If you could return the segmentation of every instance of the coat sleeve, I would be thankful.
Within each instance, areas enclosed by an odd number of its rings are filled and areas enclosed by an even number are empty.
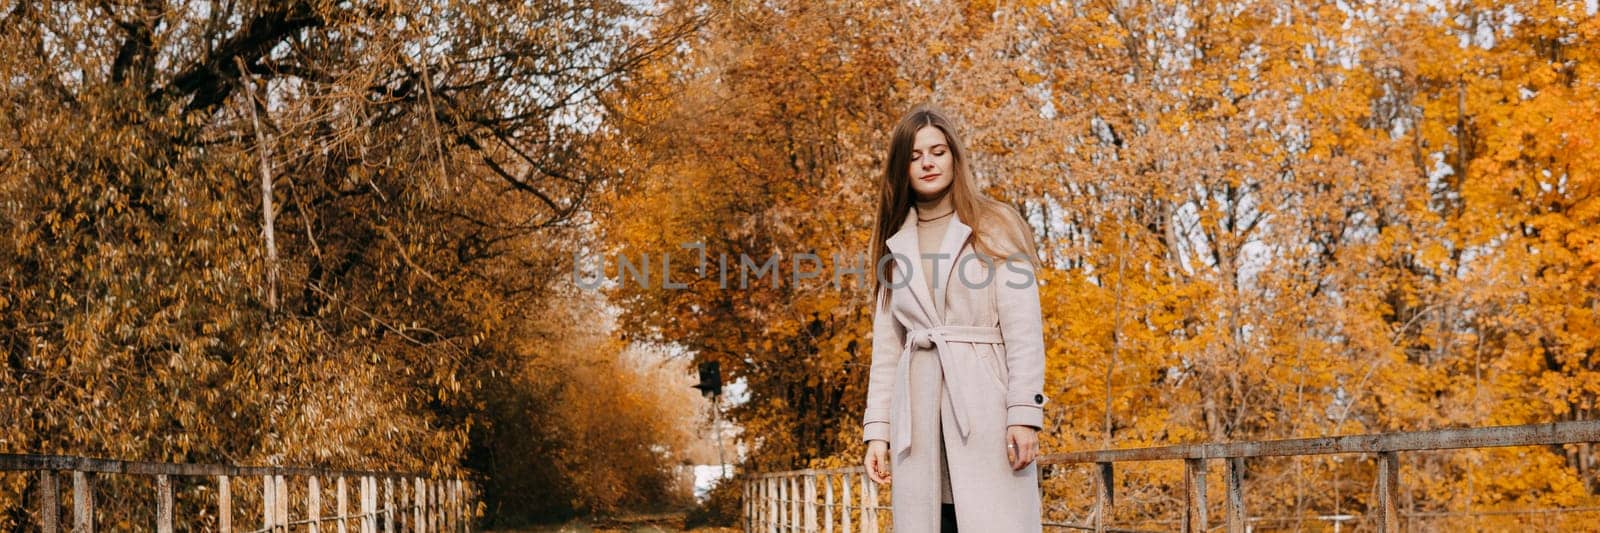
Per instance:
[[[890,434],[889,416],[893,394],[895,372],[904,342],[905,330],[894,317],[889,304],[889,287],[887,283],[878,290],[874,310],[869,379],[864,417],[863,441],[879,440],[888,441]]]
[[[1033,266],[1026,261],[1012,260],[1000,263],[995,294],[995,303],[1005,348],[1008,381],[1006,394],[1007,424],[1043,428],[1043,406],[1047,401],[1043,393],[1045,372],[1045,348],[1042,331],[1042,313],[1038,289],[1038,281]]]

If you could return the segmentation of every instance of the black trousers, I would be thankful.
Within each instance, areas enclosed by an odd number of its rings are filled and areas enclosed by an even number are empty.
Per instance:
[[[953,503],[941,503],[940,533],[958,533],[955,510]],[[940,434],[940,458],[943,463],[944,475],[949,475],[948,460],[945,450],[941,425]]]

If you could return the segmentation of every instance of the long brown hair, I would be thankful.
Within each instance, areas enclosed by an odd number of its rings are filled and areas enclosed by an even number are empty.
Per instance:
[[[881,180],[876,225],[871,241],[875,291],[881,288],[882,282],[895,268],[893,260],[882,263],[884,270],[876,268],[888,253],[887,239],[899,230],[909,213],[915,198],[909,175],[909,164],[917,132],[924,127],[931,126],[939,129],[945,137],[953,158],[953,178],[948,193],[960,219],[973,230],[968,240],[978,252],[1000,262],[1019,253],[1024,254],[1035,269],[1039,267],[1032,229],[1017,211],[1007,204],[986,195],[976,188],[969,156],[952,123],[944,114],[932,106],[920,105],[906,114],[893,131]]]

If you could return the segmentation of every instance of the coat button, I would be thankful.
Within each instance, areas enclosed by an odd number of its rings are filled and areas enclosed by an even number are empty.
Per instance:
[[[1036,394],[1034,398],[1036,404],[1043,404],[1045,399],[1043,395],[1041,394]]]

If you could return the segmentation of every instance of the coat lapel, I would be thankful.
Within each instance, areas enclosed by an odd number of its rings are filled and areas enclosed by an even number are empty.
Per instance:
[[[934,296],[941,324],[945,322],[947,315],[943,315],[946,299],[946,295],[952,281],[952,273],[959,258],[960,253],[971,231],[969,227],[960,220],[958,213],[952,213],[950,221],[947,225],[939,251],[941,259],[938,264],[937,283],[935,283]]]
[[[938,272],[926,273],[921,260],[921,248],[916,224],[917,212],[913,206],[900,229],[886,241],[887,248],[899,258],[903,258],[909,262],[909,288],[931,326],[943,325],[944,319],[942,302],[947,291],[957,257],[971,231],[970,227],[962,222],[957,214],[952,214],[952,219],[948,224],[938,252],[943,255],[938,264]],[[937,276],[938,282],[934,293],[930,294],[927,285],[928,276]],[[896,272],[904,270],[897,267]]]
[[[897,276],[902,272],[910,271],[909,279],[895,279],[894,283],[906,285],[921,310],[929,326],[936,325],[937,316],[934,309],[932,296],[927,289],[922,266],[920,260],[920,248],[916,225],[916,212],[913,207],[899,230],[885,242],[897,262],[908,263],[903,267],[897,265],[893,272]]]

